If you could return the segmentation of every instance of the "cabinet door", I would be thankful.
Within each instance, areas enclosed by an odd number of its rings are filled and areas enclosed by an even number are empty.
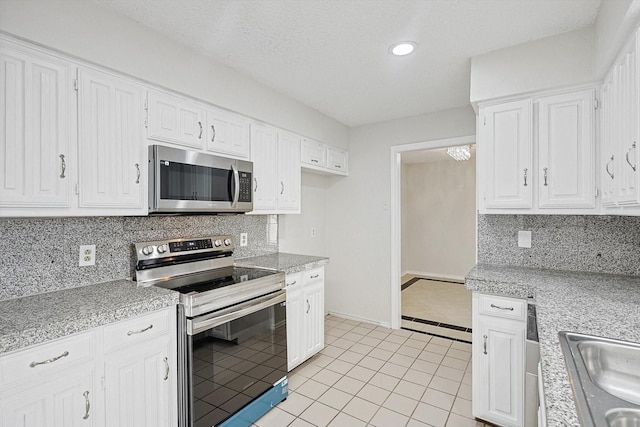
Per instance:
[[[284,132],[278,132],[278,172],[279,176],[278,189],[278,213],[300,213],[301,201],[301,177],[300,154],[300,138],[292,134]]]
[[[143,151],[142,129],[143,95],[142,87],[123,79],[96,70],[82,69],[79,72],[79,125],[80,207],[102,207],[136,209],[135,213],[146,214],[146,203],[143,199],[146,179],[146,162]]]
[[[522,322],[486,316],[477,316],[474,312],[473,343],[473,416],[504,426],[519,427],[523,425],[524,393],[524,347],[526,322]]]
[[[95,391],[94,370],[92,364],[77,365],[49,376],[35,378],[21,385],[20,389],[3,388],[0,392],[0,427],[89,427],[102,424],[98,422],[95,413],[95,407],[100,406]]]
[[[25,48],[20,48],[3,42],[0,46],[0,102],[3,107],[0,111],[0,206],[23,207],[35,206],[66,207],[70,206],[70,176],[73,172],[70,139],[71,68],[70,64]]]
[[[188,99],[149,89],[147,104],[148,113],[147,124],[148,130],[146,136],[150,139],[169,142],[196,148],[202,148],[205,136],[204,121],[204,112],[202,106]]]
[[[206,114],[207,118],[207,150],[218,153],[231,155],[243,158],[248,158],[250,154],[250,126],[249,122],[241,117],[221,112],[217,110],[207,110]]]
[[[305,349],[304,340],[304,329],[302,282],[302,275],[299,273],[293,275],[287,274],[286,279],[286,294],[287,336],[287,354],[288,370],[290,371],[303,362]]]
[[[251,157],[253,164],[253,175],[254,179],[253,188],[254,192],[253,205],[254,211],[271,212],[275,212],[277,208],[278,197],[277,180],[278,148],[277,131],[273,128],[266,126],[255,124],[251,126]]]
[[[106,400],[105,409],[107,426],[132,427],[168,427],[176,425],[177,415],[175,411],[176,367],[175,362],[176,350],[171,337],[167,336],[142,343],[131,348],[113,353],[105,357],[105,370]]]
[[[332,147],[327,147],[327,168],[340,174],[347,175],[348,171],[348,154],[346,151],[342,150]]]
[[[482,155],[480,181],[484,182],[483,199],[486,208],[532,208],[531,180],[532,176],[532,104],[530,99],[481,108],[480,112],[479,141],[479,151]]]
[[[303,140],[301,146],[301,162],[309,165],[318,167],[325,168],[327,164],[327,157],[326,148],[325,144],[320,143],[315,141],[307,140]]]
[[[306,358],[308,358],[320,351],[324,348],[324,280],[319,281],[305,282],[303,307],[305,320],[305,330],[306,334],[305,338],[306,346],[305,350]]]
[[[594,159],[595,155],[594,128],[594,100],[595,94],[592,89],[577,92],[546,97],[539,99],[539,121],[538,128],[539,164],[538,168],[539,208],[595,208],[595,176]]]

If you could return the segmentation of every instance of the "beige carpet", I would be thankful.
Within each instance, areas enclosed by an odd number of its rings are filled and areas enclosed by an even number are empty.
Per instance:
[[[472,328],[471,307],[471,291],[466,289],[463,284],[443,282],[434,280],[420,279],[401,292],[402,304],[402,315],[452,325],[468,328]]]

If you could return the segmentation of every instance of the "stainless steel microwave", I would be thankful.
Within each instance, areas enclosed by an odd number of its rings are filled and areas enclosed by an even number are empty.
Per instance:
[[[253,162],[228,158],[158,145],[150,145],[149,150],[149,214],[176,213],[243,213],[251,211],[253,207],[252,175],[253,171]]]

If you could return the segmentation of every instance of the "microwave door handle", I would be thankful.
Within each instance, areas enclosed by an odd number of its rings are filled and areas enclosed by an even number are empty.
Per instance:
[[[232,170],[234,179],[234,187],[233,196],[232,207],[234,207],[235,208],[238,202],[239,198],[239,174],[238,170],[235,165],[231,165]]]

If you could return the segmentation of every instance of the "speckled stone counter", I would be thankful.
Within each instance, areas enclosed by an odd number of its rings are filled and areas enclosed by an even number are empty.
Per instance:
[[[562,351],[559,344],[558,332],[564,330],[631,341],[640,343],[640,276],[628,276],[514,267],[505,267],[479,264],[470,271],[466,278],[466,287],[475,291],[522,298],[535,297],[543,377],[543,383],[548,427],[580,426],[577,415]]]
[[[283,253],[275,253],[267,255],[245,258],[236,260],[236,265],[248,267],[267,268],[285,272],[286,273],[293,273],[313,269],[327,264],[330,260],[325,257],[321,257]]]
[[[119,280],[8,300],[0,301],[0,355],[32,345],[42,343],[100,326],[164,308],[178,303],[179,293],[155,287],[138,287],[135,282]]]

